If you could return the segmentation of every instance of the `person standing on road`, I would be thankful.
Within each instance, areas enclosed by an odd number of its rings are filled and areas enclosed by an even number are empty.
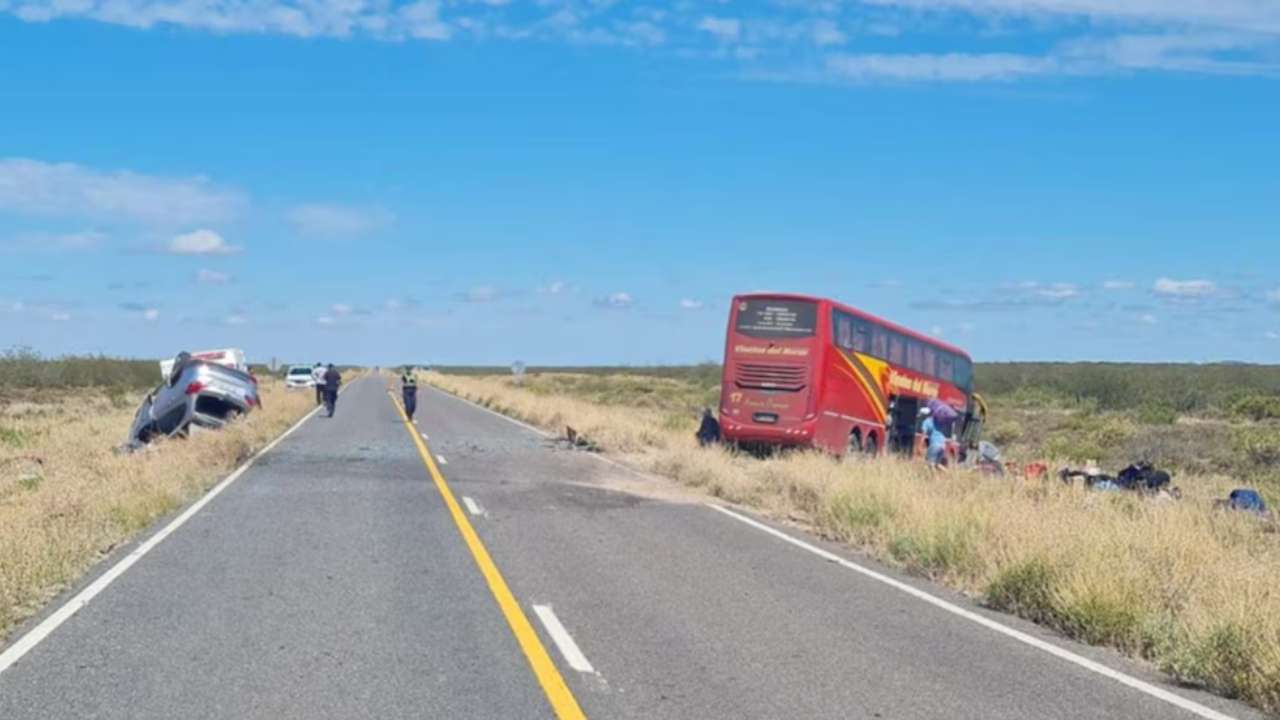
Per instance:
[[[325,401],[329,408],[329,415],[331,417],[336,407],[336,402],[341,384],[341,376],[339,372],[331,362],[324,373],[324,389]]]
[[[321,405],[324,399],[325,373],[325,369],[321,362],[317,362],[314,367],[311,374],[315,387],[316,404]]]
[[[400,377],[402,388],[403,405],[406,413],[410,421],[413,421],[416,409],[417,393],[417,379],[413,366],[406,366]]]

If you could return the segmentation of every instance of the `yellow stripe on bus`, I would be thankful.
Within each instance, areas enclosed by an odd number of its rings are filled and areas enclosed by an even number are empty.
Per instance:
[[[877,418],[880,423],[884,423],[887,415],[887,410],[881,397],[882,393],[874,386],[868,378],[869,371],[865,368],[861,368],[847,355],[843,352],[838,352],[839,356],[853,369],[855,377],[862,386],[866,389],[868,397],[875,406],[879,413]]]

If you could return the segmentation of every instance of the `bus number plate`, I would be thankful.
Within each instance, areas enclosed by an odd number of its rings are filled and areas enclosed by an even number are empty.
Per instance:
[[[760,423],[766,423],[773,424],[778,422],[778,415],[774,413],[756,413],[752,416],[754,421]]]

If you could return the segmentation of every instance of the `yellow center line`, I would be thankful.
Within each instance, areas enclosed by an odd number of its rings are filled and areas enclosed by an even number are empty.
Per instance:
[[[512,593],[451,491],[425,443],[408,418],[400,401],[389,391],[390,396],[448,508],[462,536],[487,582],[492,594],[523,651],[556,716],[561,720],[587,720],[584,714],[526,615]]]

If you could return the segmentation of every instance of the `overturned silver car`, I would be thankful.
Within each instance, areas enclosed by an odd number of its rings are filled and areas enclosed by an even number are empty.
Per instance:
[[[127,452],[143,447],[159,437],[185,437],[194,429],[221,429],[227,422],[262,406],[257,381],[247,370],[183,352],[170,363],[162,364],[167,373],[163,383],[147,395],[138,409],[122,450]]]

